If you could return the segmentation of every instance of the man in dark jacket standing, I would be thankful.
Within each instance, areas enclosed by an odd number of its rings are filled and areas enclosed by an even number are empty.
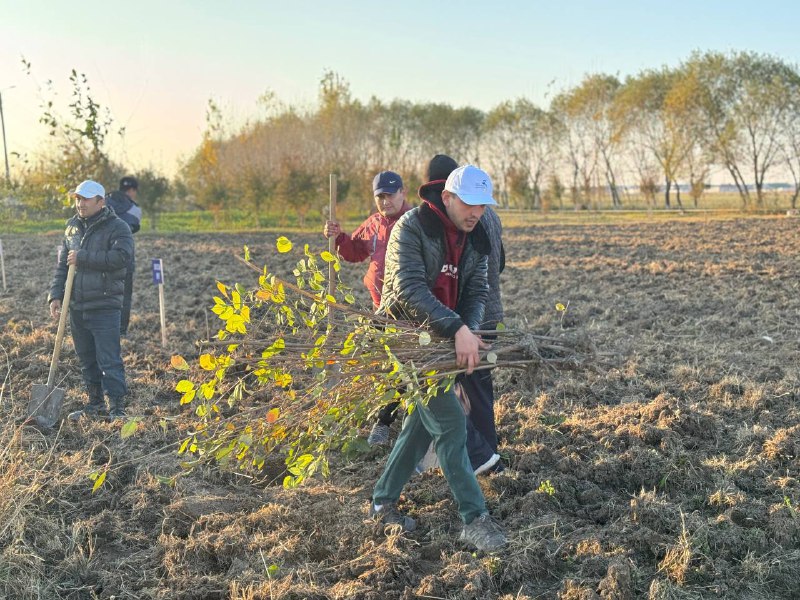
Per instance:
[[[454,339],[457,364],[471,373],[480,360],[479,350],[488,347],[471,331],[481,327],[488,292],[487,265],[490,243],[480,222],[486,206],[495,204],[490,177],[476,166],[468,165],[454,170],[447,178],[441,197],[420,194],[423,204],[405,214],[393,229],[387,250],[383,293],[380,312],[400,318],[427,323],[437,334]],[[397,504],[402,490],[433,440],[442,471],[456,500],[463,524],[461,539],[483,551],[496,551],[508,542],[500,526],[489,514],[466,450],[466,416],[453,390],[442,390],[426,404],[418,404],[408,418],[373,492],[370,514],[384,523],[398,525],[407,531],[414,530],[417,522],[398,511]]]
[[[109,398],[110,417],[123,417],[127,388],[120,346],[120,318],[123,301],[126,270],[134,254],[134,241],[129,226],[105,205],[105,192],[103,186],[96,182],[88,180],[81,183],[73,194],[77,214],[68,221],[58,263],[48,297],[51,317],[58,319],[62,306],[68,269],[73,264],[76,268],[69,308],[71,333],[89,398],[86,409],[71,414],[69,418],[76,419],[82,415],[95,416],[105,412],[104,392]]]
[[[111,192],[106,198],[106,205],[112,209],[130,228],[131,232],[135,234],[140,228],[142,210],[136,202],[138,194],[138,181],[133,176],[126,176],[120,179],[119,190]],[[125,279],[125,289],[121,317],[120,331],[123,336],[127,334],[130,318],[132,299],[133,282],[135,271],[135,260],[132,255]]]

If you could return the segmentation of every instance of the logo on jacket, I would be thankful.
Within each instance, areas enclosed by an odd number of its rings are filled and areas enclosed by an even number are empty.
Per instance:
[[[457,278],[458,272],[458,267],[454,265],[449,264],[445,264],[442,268],[441,273],[448,277]]]

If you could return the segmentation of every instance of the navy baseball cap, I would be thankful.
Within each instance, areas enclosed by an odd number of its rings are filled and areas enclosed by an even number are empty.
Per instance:
[[[131,176],[126,176],[121,178],[119,188],[120,186],[120,190],[134,189],[138,189],[138,182],[136,178]]]
[[[375,176],[373,180],[373,191],[376,196],[384,193],[389,194],[393,194],[403,187],[402,178],[397,173],[390,171],[382,171]]]

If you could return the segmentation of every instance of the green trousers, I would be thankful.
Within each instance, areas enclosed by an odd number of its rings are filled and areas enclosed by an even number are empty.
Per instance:
[[[465,523],[470,523],[473,519],[486,511],[485,500],[470,463],[466,447],[466,417],[459,401],[452,390],[442,391],[426,405],[418,403],[414,411],[406,419],[400,435],[389,457],[383,473],[377,483],[373,493],[373,503],[378,504],[398,501],[403,488],[414,472],[416,466],[426,453],[429,444],[433,439],[441,468],[457,503],[460,516]]]

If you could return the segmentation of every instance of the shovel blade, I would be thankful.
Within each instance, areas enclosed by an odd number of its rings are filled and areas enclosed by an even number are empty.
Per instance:
[[[58,422],[65,394],[65,390],[41,384],[34,384],[31,393],[31,398],[28,406],[27,417],[34,420],[39,424],[48,427],[52,427]]]

